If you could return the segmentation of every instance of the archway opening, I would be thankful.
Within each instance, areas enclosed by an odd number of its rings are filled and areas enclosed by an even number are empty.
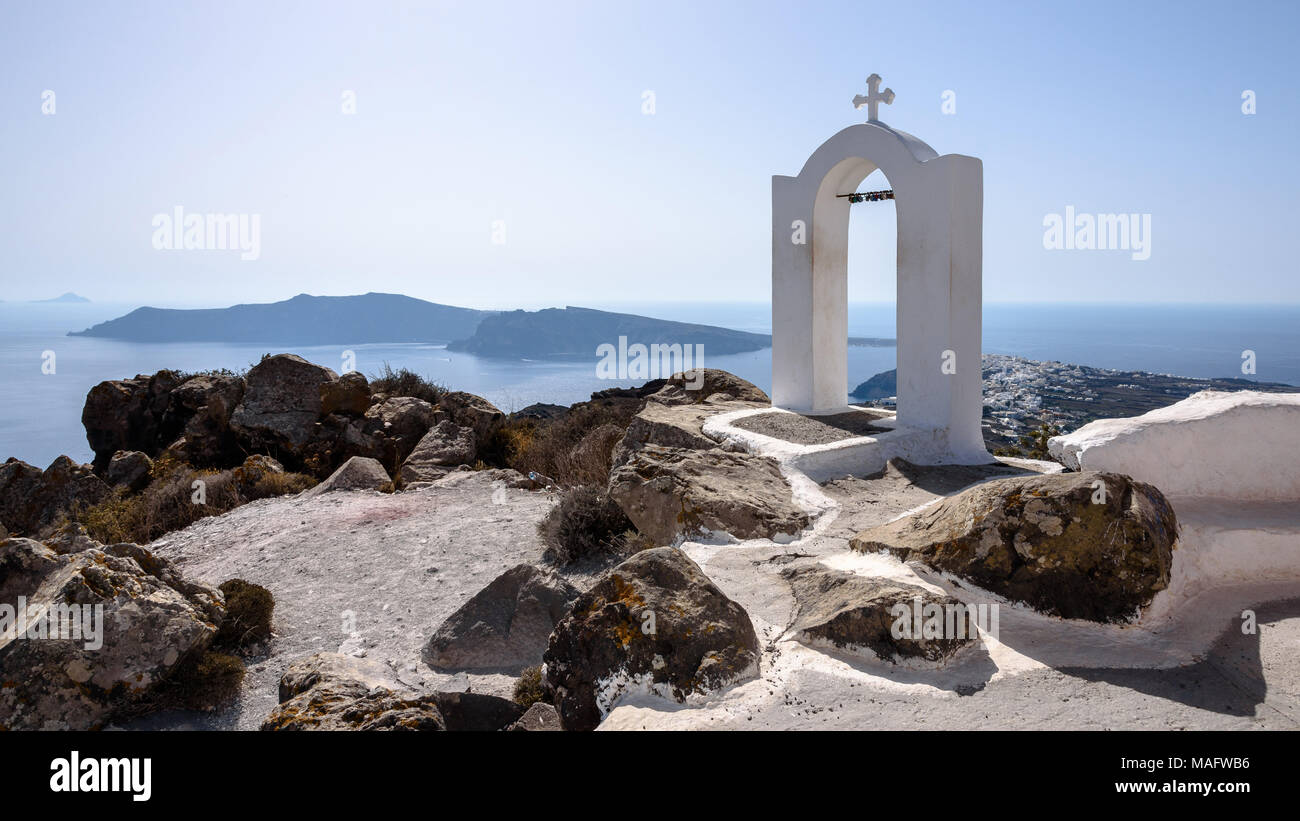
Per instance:
[[[848,404],[894,408],[896,395],[897,339],[897,216],[894,199],[851,203],[848,236],[847,271],[847,345],[846,360]],[[883,170],[876,168],[854,190],[861,192],[893,190]]]

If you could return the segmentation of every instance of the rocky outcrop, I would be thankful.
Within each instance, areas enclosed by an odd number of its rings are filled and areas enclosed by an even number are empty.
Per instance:
[[[424,660],[435,668],[453,670],[495,670],[517,673],[525,667],[540,662],[555,624],[562,618],[580,591],[556,575],[528,564],[520,564],[503,573],[476,594],[439,626],[424,649]]]
[[[962,648],[978,641],[977,621],[969,616],[964,605],[952,597],[934,593],[922,587],[815,566],[788,569],[781,574],[790,585],[796,602],[795,618],[787,635],[814,646],[825,643],[851,652],[867,651],[892,664],[902,660],[945,661]]]
[[[87,549],[62,555],[37,542],[25,539],[10,539],[0,544],[0,606],[11,608],[12,617],[26,619],[25,631],[0,640],[0,729],[95,729],[142,706],[184,662],[205,651],[224,616],[223,595],[216,589],[184,579],[172,565],[143,547],[127,544]],[[44,629],[46,636],[57,632],[59,639],[38,638]]]
[[[292,663],[280,679],[279,690],[280,703],[262,724],[261,730],[412,730],[435,731],[448,729],[434,695],[421,693],[399,682],[391,670],[379,662],[335,653],[319,653]]]
[[[322,388],[339,377],[333,371],[291,354],[280,354],[265,358],[250,370],[246,379],[247,387],[242,400],[235,409],[230,421],[231,427],[251,449],[285,455],[291,458],[299,454],[311,439],[315,425],[322,415]]]
[[[106,467],[113,454],[120,450],[140,450],[155,456],[160,450],[159,440],[179,431],[174,420],[169,420],[167,427],[175,427],[173,431],[163,430],[172,390],[183,381],[177,372],[163,370],[151,376],[139,375],[132,379],[105,381],[89,390],[83,410],[82,420],[90,447],[95,452],[95,467]]]
[[[460,426],[445,418],[423,435],[402,465],[400,473],[403,482],[432,481],[444,476],[450,467],[473,462],[476,454],[476,439],[474,431],[470,428]]]
[[[362,416],[371,405],[371,391],[366,377],[359,372],[351,371],[340,376],[334,381],[323,383],[320,388],[321,414],[326,415],[337,413],[347,416]]]
[[[332,491],[349,490],[379,490],[392,482],[390,478],[379,462],[371,458],[354,456],[349,459],[326,479],[305,492],[308,499]]]
[[[702,450],[718,447],[719,443],[703,434],[702,427],[705,420],[721,411],[712,404],[669,406],[656,402],[647,402],[631,420],[623,436],[613,450],[612,462],[615,467],[624,464],[647,445],[658,445],[663,447]]]
[[[457,391],[443,394],[438,401],[439,407],[448,414],[452,421],[460,426],[472,429],[478,442],[484,442],[494,427],[504,420],[505,414],[481,396]]]
[[[611,473],[609,493],[641,533],[663,545],[681,538],[699,538],[710,532],[725,532],[739,539],[793,537],[809,524],[808,515],[794,503],[791,489],[773,460],[748,454],[728,452],[719,449],[697,450],[645,445]]]
[[[421,439],[438,420],[438,411],[429,402],[413,397],[391,397],[377,403],[365,412],[363,424],[355,432],[345,437],[344,442],[366,449],[360,455],[374,456],[387,465],[398,466],[405,460]]]
[[[673,547],[641,551],[617,566],[574,602],[567,616],[556,625],[544,657],[546,682],[565,730],[593,730],[624,692],[639,686],[680,702],[693,693],[705,693],[757,675],[760,650],[754,629],[746,611],[724,595],[682,551]]]
[[[203,467],[223,467],[238,461],[243,452],[230,425],[231,416],[244,396],[245,386],[243,378],[231,375],[202,374],[192,377],[179,384],[171,393],[166,414],[153,450],[148,453],[155,456],[160,448],[165,448],[192,465]]]
[[[1006,478],[985,483],[948,498],[913,515],[861,532],[850,541],[851,548],[865,552],[887,550],[905,560],[914,560],[961,577],[995,593],[1053,615],[1103,622],[1128,621],[1168,584],[1177,527],[1174,511],[1158,489],[1119,474],[1086,472]]]
[[[659,390],[649,396],[650,400],[667,405],[693,404],[707,401],[714,402],[737,401],[767,404],[771,401],[766,393],[748,381],[723,370],[704,368],[673,374]]]
[[[153,464],[152,460],[144,453],[139,451],[119,451],[113,455],[105,473],[105,479],[112,485],[125,488],[132,492],[139,491],[148,483]]]
[[[39,535],[58,520],[60,516],[78,507],[94,506],[111,492],[110,486],[94,474],[90,465],[79,465],[66,456],[59,456],[44,472],[13,457],[0,466],[0,517],[13,532],[29,535]]]

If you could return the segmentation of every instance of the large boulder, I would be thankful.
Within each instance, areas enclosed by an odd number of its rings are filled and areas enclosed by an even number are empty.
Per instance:
[[[176,372],[164,370],[150,376],[138,375],[131,379],[105,381],[98,384],[89,391],[83,408],[82,419],[88,442],[95,455],[95,466],[101,469],[106,467],[113,454],[120,450],[139,450],[155,456],[160,450],[159,439],[165,439],[164,445],[179,433],[180,427],[174,420],[167,424],[173,430],[164,430],[164,420],[170,405],[171,393],[184,379]]]
[[[261,730],[417,730],[434,731],[448,729],[438,706],[436,695],[417,691],[400,682],[388,667],[377,661],[334,653],[319,653],[292,663],[281,678],[279,686],[279,704],[261,725]]]
[[[904,518],[863,531],[850,541],[851,548],[865,552],[886,550],[905,560],[915,560],[970,581],[990,591],[1056,616],[1104,622],[1127,621],[1168,585],[1177,527],[1175,512],[1158,489],[1120,474],[1088,472],[1015,477],[983,483]]]
[[[379,490],[391,483],[391,479],[381,464],[374,459],[366,457],[351,457],[327,478],[307,491],[305,497],[310,498],[333,491],[346,490]]]
[[[712,532],[725,532],[739,539],[767,538],[790,539],[809,524],[808,514],[795,504],[791,488],[772,459],[717,449],[701,450],[645,445],[610,474],[609,493],[640,532],[660,544],[671,543],[680,538],[700,538]]]
[[[265,358],[248,372],[244,396],[231,416],[230,425],[247,449],[291,456],[299,454],[312,437],[315,425],[322,415],[322,386],[339,378],[331,369],[314,364],[293,354],[279,354]]]
[[[438,420],[439,411],[426,401],[416,397],[390,397],[371,406],[366,412],[361,426],[345,438],[345,443],[376,449],[378,453],[373,452],[361,454],[374,456],[395,469],[404,461],[422,438]]]
[[[435,668],[455,670],[495,670],[516,673],[528,666],[540,662],[555,624],[562,618],[580,591],[556,575],[528,564],[520,564],[504,572],[471,598],[439,626],[424,649],[424,660]]]
[[[159,448],[164,446],[191,465],[206,467],[224,467],[238,462],[242,453],[230,424],[231,416],[243,397],[245,389],[244,378],[222,374],[201,374],[187,379],[172,390],[155,448],[148,451],[148,455],[157,455]]]
[[[420,440],[403,463],[400,473],[403,482],[433,481],[447,474],[447,468],[474,462],[477,445],[474,431],[470,428],[460,426],[445,418],[428,431]]]
[[[15,638],[0,641],[0,729],[99,729],[116,717],[139,710],[181,664],[206,649],[224,617],[224,599],[217,589],[185,580],[171,564],[138,545],[121,544],[60,555],[44,545],[24,538],[0,542],[0,620],[17,632],[16,619],[27,619],[26,629]]]
[[[112,485],[125,488],[132,492],[139,491],[148,483],[153,464],[148,455],[140,451],[120,451],[114,454],[106,470],[104,478]]]
[[[708,368],[675,373],[655,392],[649,395],[650,400],[669,405],[690,404],[704,402],[740,401],[753,403],[768,404],[770,400],[766,393],[751,383],[726,371]]]
[[[91,466],[78,464],[66,456],[60,456],[44,471],[12,458],[0,466],[0,518],[17,533],[36,535],[42,533],[62,515],[76,508],[93,506],[103,500],[111,491],[110,486],[93,473]]]
[[[485,441],[494,426],[504,420],[505,414],[484,398],[470,393],[457,391],[443,394],[438,401],[439,406],[459,426],[472,428],[479,442]]]
[[[757,675],[761,648],[749,617],[742,607],[726,597],[680,549],[656,548],[637,553],[613,569],[574,602],[567,616],[555,626],[544,658],[546,681],[565,730],[593,730],[625,692],[638,687],[683,702],[690,694],[705,693]]]
[[[334,381],[323,383],[320,388],[322,415],[337,413],[350,416],[362,416],[371,405],[371,391],[366,377],[359,372],[351,371],[340,376]]]
[[[978,641],[977,619],[970,618],[965,606],[957,599],[917,586],[830,569],[819,565],[786,569],[782,574],[791,587],[796,603],[795,619],[786,635],[813,646],[826,644],[850,652],[866,651],[887,662],[894,663],[905,660],[945,661],[961,649]]]

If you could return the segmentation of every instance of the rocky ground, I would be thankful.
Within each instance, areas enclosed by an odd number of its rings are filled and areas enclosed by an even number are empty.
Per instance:
[[[583,409],[545,415],[546,428],[521,426],[476,396],[442,393],[430,401],[373,394],[365,380],[284,356],[267,359],[246,377],[179,380],[162,375],[97,386],[88,399],[87,425],[101,457],[93,467],[58,462],[45,471],[10,461],[0,474],[0,509],[26,538],[0,536],[0,604],[26,596],[29,612],[92,600],[106,606],[105,654],[68,641],[0,641],[0,667],[21,672],[0,689],[0,727],[172,729],[696,729],[1297,728],[1300,722],[1300,584],[1197,588],[1196,598],[1175,600],[1168,580],[1179,555],[1172,509],[1159,489],[1114,473],[1062,473],[1058,464],[1009,459],[973,466],[921,467],[894,459],[880,472],[816,483],[796,469],[791,455],[703,423],[717,414],[768,407],[761,390],[721,370],[598,395]],[[49,506],[76,511],[76,499],[137,499],[154,471],[149,460],[208,455],[238,483],[284,470],[266,454],[246,455],[259,442],[302,469],[333,471],[308,490],[246,503],[140,545],[96,543],[75,526],[55,526]],[[906,602],[998,615],[969,634],[897,633],[892,608]],[[483,466],[506,443],[560,438],[550,461],[582,486],[563,492],[547,477]],[[775,418],[788,442],[842,436],[845,429],[795,415],[757,414],[749,419]],[[264,588],[275,598],[270,638],[246,642],[251,597]],[[545,663],[530,687],[551,702],[525,709],[507,700],[529,664]],[[195,682],[236,681],[237,659],[247,669],[233,696],[184,689]],[[1244,609],[1256,611],[1257,632],[1240,629]]]
[[[1300,727],[1300,590],[1225,591],[1200,603],[1219,615],[1208,622],[1194,617],[1154,634],[1139,628],[1073,623],[1003,604],[1002,643],[970,653],[942,670],[906,669],[782,638],[793,619],[794,599],[781,571],[814,564],[925,584],[950,585],[889,557],[852,555],[847,542],[853,534],[976,482],[1022,472],[1015,467],[930,468],[904,473],[893,467],[874,477],[836,480],[821,488],[832,505],[809,537],[787,546],[760,539],[728,544],[685,543],[685,551],[728,596],[745,608],[757,629],[762,650],[759,678],[681,704],[645,693],[630,693],[603,723],[602,729],[670,728],[711,729],[1227,729]],[[216,714],[170,713],[139,720],[132,727],[256,728],[276,704],[276,681],[293,660],[317,651],[364,652],[410,685],[507,694],[512,675],[439,675],[420,662],[420,648],[440,622],[506,567],[541,557],[534,525],[554,502],[549,494],[493,488],[491,476],[470,474],[394,497],[368,492],[337,492],[315,499],[269,499],[201,523],[150,546],[197,578],[243,577],[277,591],[276,634],[269,653],[252,666],[238,703]],[[1231,614],[1240,606],[1256,606],[1262,628],[1257,636],[1242,636]],[[579,588],[591,584],[600,567],[567,575]],[[356,638],[343,630],[344,612],[356,613]]]
[[[276,600],[273,642],[250,666],[238,701],[217,713],[175,713],[150,716],[131,725],[136,728],[257,729],[277,703],[277,683],[292,661],[317,652],[339,652],[378,661],[411,686],[484,692],[509,697],[515,675],[439,675],[421,661],[421,649],[443,620],[506,569],[522,562],[539,563],[543,551],[535,526],[555,501],[552,494],[507,488],[491,471],[458,473],[435,484],[395,495],[373,491],[337,491],[312,498],[294,497],[254,502],[222,516],[209,518],[148,546],[173,562],[189,577],[220,579],[239,577],[273,590]],[[579,587],[592,582],[592,569],[567,572]]]

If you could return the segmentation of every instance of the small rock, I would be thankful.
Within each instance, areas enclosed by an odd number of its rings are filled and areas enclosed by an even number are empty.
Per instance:
[[[325,480],[306,492],[304,498],[313,498],[327,492],[342,490],[377,490],[392,481],[380,463],[373,458],[356,456],[349,459]]]

